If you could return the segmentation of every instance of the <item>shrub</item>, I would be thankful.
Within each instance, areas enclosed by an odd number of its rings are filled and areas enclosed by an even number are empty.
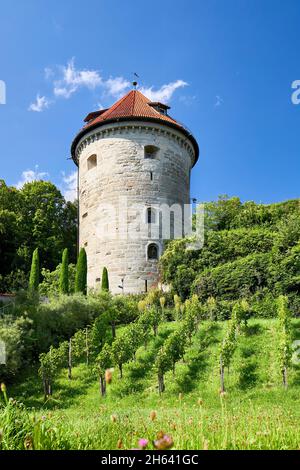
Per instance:
[[[87,286],[87,261],[86,252],[84,248],[81,248],[78,259],[76,268],[75,287],[75,292],[86,294]]]
[[[109,291],[109,283],[108,272],[106,267],[103,268],[102,276],[102,280],[101,287],[102,291]]]
[[[0,340],[5,344],[6,360],[6,364],[0,365],[0,382],[5,380],[10,380],[16,377],[21,368],[28,364],[32,355],[32,349],[34,342],[32,327],[33,323],[29,318],[21,317],[16,320],[11,317],[6,317],[0,321]]]
[[[231,263],[227,263],[214,268],[205,270],[194,282],[193,289],[199,296],[200,300],[204,300],[208,297],[211,296],[221,300],[232,300],[252,294],[260,288],[267,287],[272,281],[272,276],[269,267],[271,254],[254,254],[237,260]]]
[[[42,268],[42,275],[43,279],[39,287],[39,291],[41,296],[52,297],[57,297],[60,292],[60,279],[62,266],[60,263],[55,270],[51,271],[47,269]],[[68,268],[69,288],[69,293],[74,293],[75,282],[76,268],[74,264],[69,264]]]
[[[68,249],[66,248],[63,252],[62,259],[62,263],[60,271],[60,293],[64,294],[68,294],[69,292],[69,284],[68,257]]]
[[[29,283],[29,289],[33,291],[37,291],[39,287],[40,274],[39,257],[39,252],[37,247],[33,252],[32,261],[30,274]]]

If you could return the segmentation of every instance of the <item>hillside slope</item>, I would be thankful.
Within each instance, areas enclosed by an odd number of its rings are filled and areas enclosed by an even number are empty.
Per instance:
[[[166,390],[162,396],[158,395],[156,375],[153,366],[155,356],[162,343],[176,326],[175,322],[160,325],[158,336],[149,343],[147,350],[143,347],[139,349],[135,360],[124,367],[124,376],[121,380],[116,369],[106,398],[100,397],[97,379],[85,365],[75,367],[72,381],[67,380],[67,370],[63,371],[55,384],[53,397],[45,404],[43,400],[42,388],[35,373],[24,379],[21,384],[12,388],[9,393],[19,398],[28,406],[35,406],[37,414],[54,426],[63,427],[64,437],[72,448],[111,449],[121,445],[125,448],[135,448],[139,438],[153,439],[160,430],[172,435],[175,448],[186,449],[218,448],[223,449],[300,448],[300,431],[299,427],[300,409],[299,387],[300,381],[300,366],[294,365],[289,372],[289,388],[286,392],[281,385],[281,375],[277,354],[277,329],[275,320],[251,320],[247,329],[239,334],[237,346],[229,373],[225,372],[226,396],[219,397],[219,348],[226,329],[226,322],[203,322],[188,348],[183,361],[177,364],[175,376],[170,371],[165,375]],[[300,320],[293,320],[293,339],[300,339]],[[154,420],[149,417],[153,409],[158,414]]]

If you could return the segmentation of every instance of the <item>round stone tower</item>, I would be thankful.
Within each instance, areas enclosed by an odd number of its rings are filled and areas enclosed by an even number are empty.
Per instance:
[[[74,139],[71,150],[73,159],[79,169],[79,245],[86,249],[88,264],[88,287],[96,289],[101,281],[103,266],[108,269],[111,293],[137,293],[144,292],[159,283],[158,262],[164,248],[164,240],[182,236],[183,220],[183,206],[190,203],[190,172],[198,157],[199,150],[195,139],[187,129],[168,115],[168,106],[158,102],[152,102],[137,90],[132,90],[108,109],[90,113],[85,119],[86,124]]]

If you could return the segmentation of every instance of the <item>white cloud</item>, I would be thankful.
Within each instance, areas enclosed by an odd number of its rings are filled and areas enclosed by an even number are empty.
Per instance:
[[[215,98],[216,100],[214,106],[217,107],[221,106],[223,104],[224,100],[218,95],[217,94]]]
[[[40,96],[39,93],[36,97],[36,101],[30,104],[28,109],[29,111],[38,112],[42,112],[43,110],[48,108],[50,104],[50,101],[44,96]]]
[[[81,87],[85,87],[89,89],[94,89],[102,84],[102,79],[98,72],[94,70],[77,70],[75,67],[75,63],[74,58],[68,62],[67,66],[61,67],[62,74],[62,78],[58,80],[54,81],[54,95],[57,97],[62,97],[67,99]]]
[[[98,98],[107,100],[108,95],[118,100],[131,86],[131,82],[122,76],[112,77],[105,79],[101,76],[97,70],[87,69],[77,69],[75,65],[75,60],[73,57],[65,66],[57,66],[53,68],[47,67],[44,70],[45,81],[49,81],[53,88],[53,98],[51,102],[44,96],[37,95],[36,102],[31,104],[28,109],[32,111],[40,112],[49,107],[50,104],[58,98],[63,98],[68,99],[79,90],[83,88],[91,90],[99,89],[102,94]],[[171,99],[174,92],[178,89],[188,85],[184,80],[177,80],[164,85],[160,88],[155,90],[153,86],[149,87],[141,87],[140,91],[146,95],[151,101],[158,101],[167,102]]]
[[[114,78],[110,78],[104,82],[104,85],[107,90],[108,93],[113,96],[119,99],[130,86],[131,85],[129,81],[122,77],[116,77]]]
[[[179,88],[180,88],[184,87],[188,85],[188,83],[182,80],[177,80],[177,81],[166,84],[157,90],[154,90],[153,87],[146,88],[142,86],[139,90],[148,98],[152,101],[158,101],[166,103],[168,103],[172,97],[173,93]]]
[[[189,106],[193,105],[193,103],[197,100],[197,96],[195,95],[182,95],[179,97],[179,101],[183,103],[184,105]]]
[[[54,76],[54,72],[50,67],[46,67],[44,70],[45,79],[48,80]]]
[[[106,109],[104,105],[100,102],[97,102],[95,105],[95,109],[100,110]]]
[[[24,186],[24,184],[29,182],[42,180],[46,178],[45,177],[49,176],[47,172],[39,172],[38,170],[38,166],[35,166],[35,167],[34,171],[29,169],[22,172],[21,178],[17,184],[16,185],[17,188],[20,189]]]
[[[74,201],[77,197],[77,172],[76,170],[67,175],[62,171],[62,182],[59,186],[63,195],[67,201]],[[20,190],[25,184],[33,181],[37,181],[44,180],[49,178],[49,172],[40,172],[37,164],[34,169],[28,169],[23,171],[20,179],[15,186]]]
[[[68,175],[63,174],[63,180],[64,186],[62,192],[66,200],[69,201],[73,202],[77,197],[77,172],[75,169],[75,171]]]

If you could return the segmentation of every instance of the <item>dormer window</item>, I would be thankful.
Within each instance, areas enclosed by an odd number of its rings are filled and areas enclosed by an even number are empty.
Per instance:
[[[152,145],[148,145],[144,147],[144,157],[148,159],[154,159],[156,157],[159,150],[159,148],[155,146]]]
[[[170,109],[170,107],[169,106],[159,102],[150,102],[149,105],[155,109],[155,110],[161,114],[166,115],[167,115],[168,109]]]
[[[94,154],[89,157],[88,156],[87,163],[87,169],[90,170],[96,167],[97,165],[97,156],[98,155]]]

